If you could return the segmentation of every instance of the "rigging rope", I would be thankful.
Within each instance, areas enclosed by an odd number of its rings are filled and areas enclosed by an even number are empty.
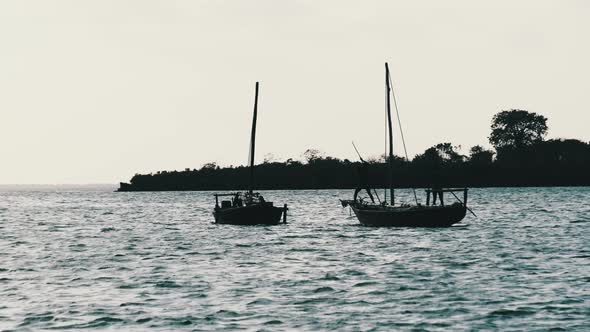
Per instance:
[[[400,131],[402,141],[405,155],[407,161],[409,162],[404,136],[400,117],[396,99],[394,91],[391,76],[390,74],[389,79],[391,90],[392,95],[394,103],[394,106],[396,110],[396,114]],[[418,205],[418,201],[415,188],[413,186],[412,188],[413,192],[416,203]]]
[[[379,196],[377,190],[373,188],[373,190],[376,196],[379,203],[380,205],[381,203],[381,201]]]

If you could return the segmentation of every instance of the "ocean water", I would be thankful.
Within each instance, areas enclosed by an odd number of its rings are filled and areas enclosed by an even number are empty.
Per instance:
[[[537,330],[590,331],[590,188],[521,188],[471,189],[470,205],[479,217],[468,215],[459,226],[443,229],[363,228],[337,200],[351,197],[351,190],[289,191],[267,191],[264,196],[278,205],[289,203],[288,225],[250,227],[212,224],[214,199],[211,192],[114,193],[110,187],[0,188],[0,330],[34,331],[39,330],[107,330],[138,331],[303,330],[383,331],[402,330]],[[401,191],[402,200],[410,200],[409,192]]]

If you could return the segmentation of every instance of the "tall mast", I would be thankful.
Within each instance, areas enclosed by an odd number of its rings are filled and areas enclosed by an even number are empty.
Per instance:
[[[249,168],[250,166],[250,180],[249,193],[252,194],[254,185],[254,168],[255,146],[256,127],[257,115],[257,106],[258,98],[259,82],[256,82],[255,95],[255,99],[253,117],[251,136],[250,155]]]
[[[389,78],[390,74],[389,72],[388,63],[385,63],[386,74],[385,77],[386,82],[387,106],[387,112],[389,135],[389,185],[391,201],[391,205],[394,206],[394,198],[393,177],[393,133],[391,117],[390,102],[390,94],[391,88],[389,82],[390,82]]]

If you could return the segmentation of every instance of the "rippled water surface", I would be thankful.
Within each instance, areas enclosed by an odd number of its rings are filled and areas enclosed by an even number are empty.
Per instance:
[[[56,189],[0,188],[0,330],[72,329],[141,331],[146,330],[396,330],[404,329],[431,330],[590,330],[590,188],[472,189],[469,202],[479,218],[468,216],[459,226],[445,229],[364,228],[338,204],[338,198],[350,198],[352,191],[267,191],[266,199],[289,204],[290,212],[287,225],[246,227],[213,224],[212,209],[214,200],[210,192],[150,193],[114,193],[111,188]]]

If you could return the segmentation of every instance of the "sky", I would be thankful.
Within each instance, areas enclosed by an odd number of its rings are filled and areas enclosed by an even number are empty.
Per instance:
[[[229,165],[246,165],[256,80],[260,82],[256,160],[300,158],[306,149],[316,148],[331,156],[356,160],[352,140],[365,157],[379,155],[385,151],[384,62],[389,63],[410,158],[437,143],[448,142],[461,146],[465,155],[474,144],[490,147],[487,139],[493,114],[516,107],[547,116],[550,138],[575,138],[590,142],[590,102],[588,97],[590,72],[590,0],[411,1],[224,0],[198,1],[109,0],[93,1],[6,0],[0,2],[0,184],[78,184],[127,182],[133,174],[199,167],[208,162]],[[396,125],[394,143],[395,153],[404,154]]]

